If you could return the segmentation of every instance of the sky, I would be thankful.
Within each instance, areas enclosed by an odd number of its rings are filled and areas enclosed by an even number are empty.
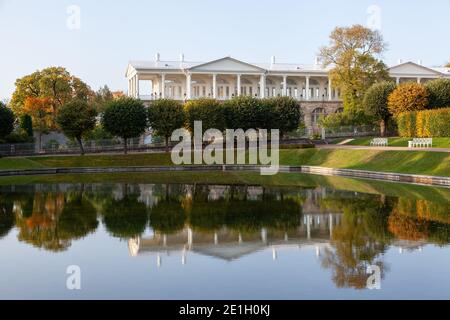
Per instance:
[[[312,64],[320,46],[327,45],[330,32],[337,26],[350,26],[354,24],[362,24],[379,30],[388,44],[384,59],[387,64],[395,64],[399,59],[415,61],[422,60],[424,65],[437,66],[450,62],[450,0],[310,0],[306,1],[282,0],[146,0],[39,0],[0,0],[0,100],[8,100],[13,95],[15,79],[49,66],[62,66],[83,80],[95,90],[106,84],[113,90],[126,90],[127,84],[125,72],[129,60],[153,60],[156,52],[160,52],[162,60],[176,60],[183,52],[187,61],[206,61],[229,56],[249,62],[269,62],[271,56],[277,56],[277,62]]]

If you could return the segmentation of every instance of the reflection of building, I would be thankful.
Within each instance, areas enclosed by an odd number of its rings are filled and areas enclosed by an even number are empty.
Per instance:
[[[157,255],[157,265],[161,265],[163,255],[179,254],[184,265],[188,251],[225,260],[232,261],[253,253],[266,249],[272,249],[272,256],[276,260],[278,251],[288,249],[298,249],[308,247],[315,248],[318,256],[322,248],[329,247],[329,243],[334,226],[340,224],[342,214],[328,213],[324,214],[304,214],[298,228],[284,232],[263,227],[259,232],[243,233],[225,228],[214,232],[197,232],[188,227],[177,233],[169,235],[156,233],[151,237],[130,239],[128,245],[131,256],[147,254]]]

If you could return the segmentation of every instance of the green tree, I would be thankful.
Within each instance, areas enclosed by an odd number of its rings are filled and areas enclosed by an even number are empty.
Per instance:
[[[28,113],[25,110],[25,104],[28,98],[36,98],[48,101],[50,111],[51,125],[52,129],[57,129],[56,118],[60,107],[67,103],[74,98],[78,99],[87,100],[91,99],[93,94],[91,89],[83,81],[69,73],[65,68],[59,67],[49,67],[18,79],[15,84],[16,88],[11,101],[11,107],[18,116]]]
[[[27,137],[33,137],[33,127],[32,118],[31,116],[27,114],[23,114],[20,118],[20,126],[23,131],[29,136]]]
[[[450,107],[450,79],[436,79],[426,83],[425,86],[428,91],[429,95],[428,99],[429,101],[428,108],[430,109]]]
[[[300,125],[302,121],[302,115],[299,104],[293,98],[289,97],[274,97],[274,98],[265,99],[264,103],[269,107],[262,115],[262,122],[267,124],[261,128],[268,129],[279,129],[282,138],[286,133],[296,130]]]
[[[363,102],[364,109],[367,114],[372,116],[380,123],[380,128],[381,136],[384,137],[386,133],[388,121],[391,115],[388,106],[388,99],[390,94],[394,91],[396,87],[395,83],[388,81],[383,81],[385,82],[376,83],[369,88],[365,94]]]
[[[148,126],[147,122],[147,113],[145,107],[141,101],[130,97],[123,97],[116,100],[114,100],[108,103],[102,117],[102,125],[105,130],[115,136],[122,138],[124,142],[124,153],[127,154],[128,148],[127,149],[128,139],[136,137],[144,133]]]
[[[227,129],[242,129],[245,131],[249,129],[254,129],[261,128],[265,125],[265,121],[261,120],[265,118],[264,113],[264,103],[259,99],[247,96],[239,96],[226,101],[223,106],[226,126]]]
[[[344,102],[344,108],[348,111],[357,112],[362,110],[362,101],[366,90],[374,83],[378,81],[389,80],[389,75],[386,65],[379,59],[385,50],[386,45],[381,34],[377,31],[373,31],[361,25],[356,25],[349,27],[336,27],[330,36],[330,45],[320,48],[320,56],[325,67],[330,66],[334,66],[330,72],[330,76],[333,86],[341,89]]]
[[[148,110],[148,114],[149,124],[155,134],[165,138],[166,153],[169,149],[169,140],[174,130],[182,128],[184,124],[185,118],[185,114],[182,104],[174,100],[168,99],[161,99],[153,102]]]
[[[201,99],[188,101],[184,106],[186,114],[186,126],[188,130],[192,133],[194,132],[194,121],[201,121],[202,125],[203,133],[209,129],[217,129],[221,131],[225,131],[225,120],[221,103],[214,99],[203,98]]]
[[[411,82],[400,84],[389,96],[388,99],[388,108],[391,114],[396,116],[403,112],[416,111],[425,109],[428,105],[428,91],[423,85]]]
[[[102,87],[94,94],[93,103],[94,108],[98,113],[102,113],[105,109],[108,103],[114,100],[113,93],[112,93],[107,85],[106,85]]]
[[[14,125],[15,119],[13,111],[1,102],[0,103],[0,138],[3,138],[12,132],[14,128]]]
[[[83,137],[95,128],[97,112],[84,100],[72,100],[72,101],[62,106],[57,117],[57,122],[67,137],[75,139],[79,144],[82,156],[85,153],[82,141]]]

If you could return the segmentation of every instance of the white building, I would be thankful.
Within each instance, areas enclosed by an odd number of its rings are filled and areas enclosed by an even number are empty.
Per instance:
[[[305,122],[308,127],[314,127],[322,115],[343,111],[339,90],[333,87],[328,75],[331,68],[323,68],[317,58],[314,64],[309,65],[286,63],[278,63],[274,56],[269,63],[248,63],[230,57],[226,57],[208,62],[194,62],[186,61],[182,53],[178,61],[169,61],[161,60],[160,55],[156,54],[154,61],[133,61],[129,63],[126,73],[128,81],[128,96],[139,98],[148,104],[154,99],[168,98],[183,101],[206,97],[222,100],[226,100],[236,96],[245,95],[263,98],[278,96],[290,96],[298,100],[305,116]],[[415,81],[423,83],[429,80],[444,77],[450,78],[450,68],[433,68],[423,66],[421,62],[416,63],[399,61],[398,64],[389,68],[390,76],[398,82]]]

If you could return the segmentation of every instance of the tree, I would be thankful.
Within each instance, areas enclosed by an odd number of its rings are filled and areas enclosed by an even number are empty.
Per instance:
[[[194,132],[194,121],[201,121],[202,125],[203,133],[209,129],[217,129],[221,131],[225,131],[225,120],[223,112],[222,106],[217,100],[213,99],[203,98],[204,99],[192,100],[187,102],[184,107],[186,114],[186,125],[188,130],[192,133]]]
[[[391,114],[396,116],[403,112],[423,110],[428,106],[428,93],[426,89],[423,85],[411,82],[400,84],[389,96],[388,99],[388,108]]]
[[[20,126],[22,130],[26,133],[28,137],[33,137],[33,126],[32,117],[28,114],[23,114],[20,118]]]
[[[302,115],[299,104],[293,98],[289,97],[276,97],[272,98],[266,99],[265,103],[268,104],[269,108],[265,114],[267,125],[263,129],[279,129],[281,137],[282,138],[284,134],[298,129],[299,126],[302,120]]]
[[[51,126],[50,123],[51,122],[50,115],[51,110],[49,98],[44,98],[28,97],[25,102],[24,106],[23,111],[31,116],[33,120],[34,129],[39,132],[39,142],[38,140],[39,150],[43,149],[42,148],[42,134],[48,132]]]
[[[15,119],[13,111],[1,102],[0,103],[0,138],[3,138],[12,132],[14,128],[14,125]]]
[[[338,27],[331,33],[329,46],[320,48],[320,55],[324,67],[333,66],[333,68],[330,72],[330,76],[333,86],[341,89],[344,102],[344,108],[348,111],[357,112],[362,110],[362,101],[366,90],[374,83],[378,81],[389,80],[389,75],[386,65],[382,62],[380,58],[386,47],[386,45],[381,34],[377,31],[373,31],[361,25],[355,25],[351,27]]]
[[[156,135],[163,136],[165,139],[166,152],[168,152],[169,146],[169,138],[174,130],[182,128],[184,124],[185,119],[185,115],[183,107],[180,103],[174,100],[166,99],[163,99],[154,101],[148,110],[149,124],[152,129]]]
[[[249,129],[254,129],[261,128],[267,123],[261,119],[265,119],[264,110],[264,103],[259,99],[247,96],[239,96],[232,99],[226,101],[223,106],[226,125],[227,129],[242,129],[245,131]]]
[[[102,125],[105,130],[115,136],[121,137],[124,141],[124,153],[127,154],[127,149],[128,139],[136,137],[144,133],[144,132],[148,126],[147,115],[144,105],[141,101],[130,97],[123,97],[108,103],[102,117]]]
[[[444,66],[450,68],[450,62],[449,62]]]
[[[112,93],[107,85],[101,87],[94,95],[93,101],[93,105],[95,109],[98,113],[102,113],[105,109],[105,108],[110,101],[114,100],[114,98],[113,93]]]
[[[50,123],[51,129],[57,129],[56,120],[59,108],[73,99],[81,99],[86,101],[92,98],[93,93],[89,87],[82,81],[78,78],[70,74],[65,68],[59,67],[50,67],[23,77],[17,80],[15,84],[16,88],[11,101],[12,108],[16,114],[20,116],[25,113],[25,103],[28,98],[33,98],[46,99],[49,107]]]
[[[428,91],[429,95],[429,103],[428,108],[431,109],[439,108],[450,107],[450,79],[436,79],[426,83],[425,86]]]
[[[72,100],[72,101],[62,106],[57,117],[57,123],[61,128],[67,137],[76,139],[79,144],[81,152],[81,156],[85,154],[82,139],[84,136],[95,128],[97,112],[86,102],[82,100]]]
[[[388,107],[388,99],[390,94],[394,91],[396,87],[395,83],[387,81],[383,81],[385,82],[376,83],[369,88],[364,97],[363,104],[366,113],[374,117],[380,124],[380,128],[381,136],[384,137],[386,133],[387,124],[391,114]]]

